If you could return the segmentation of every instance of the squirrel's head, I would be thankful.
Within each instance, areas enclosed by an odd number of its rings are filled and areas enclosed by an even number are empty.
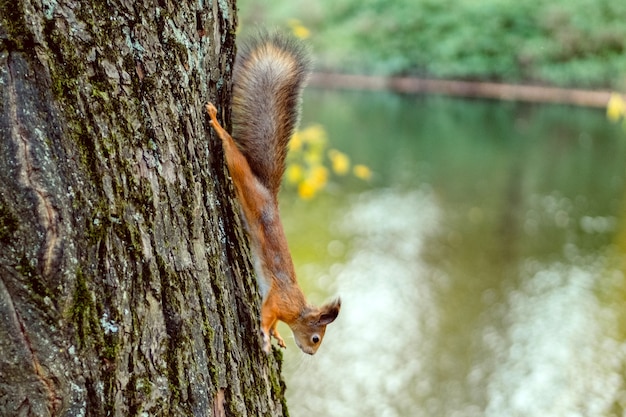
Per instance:
[[[311,355],[315,354],[322,342],[327,325],[333,322],[337,317],[339,313],[342,301],[338,298],[321,307],[306,307],[296,321],[291,324],[291,329],[294,335],[297,346],[304,352]]]

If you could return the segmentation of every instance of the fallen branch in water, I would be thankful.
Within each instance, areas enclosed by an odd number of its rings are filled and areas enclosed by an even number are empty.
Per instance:
[[[589,107],[606,108],[612,92],[605,90],[595,90],[573,89],[540,86],[508,84],[488,82],[478,82],[426,79],[407,77],[390,77],[340,74],[334,73],[313,73],[308,84],[315,87],[329,88],[369,90],[377,91],[388,90],[403,93],[427,93],[476,98],[486,98],[511,101],[519,101],[545,103],[558,103]]]

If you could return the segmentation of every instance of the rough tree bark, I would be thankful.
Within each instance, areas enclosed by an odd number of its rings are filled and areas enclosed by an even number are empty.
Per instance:
[[[127,416],[142,415],[249,416],[286,414],[278,355],[263,355],[258,334],[259,301],[234,197],[223,163],[221,145],[210,133],[203,105],[209,100],[228,106],[236,18],[234,0],[131,1],[127,0],[0,0],[0,416]]]

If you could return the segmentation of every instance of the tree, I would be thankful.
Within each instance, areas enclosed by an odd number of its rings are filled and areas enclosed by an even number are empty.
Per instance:
[[[260,348],[258,296],[236,202],[223,162],[221,145],[210,133],[203,105],[209,100],[228,108],[236,18],[234,1],[131,2],[110,0],[0,1],[0,416],[281,415],[285,412],[279,354],[265,355]]]

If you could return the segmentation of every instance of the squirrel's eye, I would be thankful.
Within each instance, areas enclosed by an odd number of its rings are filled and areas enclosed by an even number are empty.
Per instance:
[[[320,337],[317,335],[313,335],[311,339],[311,340],[313,344],[317,344],[320,340]]]

